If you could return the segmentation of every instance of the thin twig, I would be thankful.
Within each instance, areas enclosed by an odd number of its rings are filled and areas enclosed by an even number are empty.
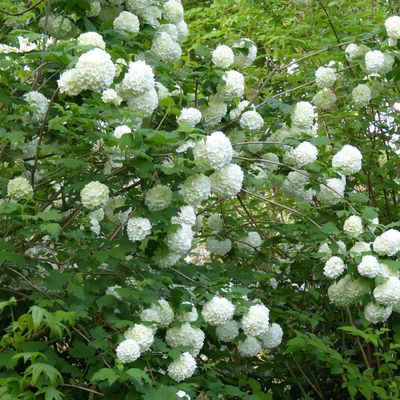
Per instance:
[[[40,0],[28,8],[23,11],[16,13],[12,13],[6,10],[0,9],[0,13],[10,16],[20,16],[30,11],[39,5],[46,0]]]

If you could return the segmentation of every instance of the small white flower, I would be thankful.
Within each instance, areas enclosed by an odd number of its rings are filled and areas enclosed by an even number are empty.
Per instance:
[[[140,351],[139,346],[136,341],[131,339],[127,339],[120,343],[116,349],[116,354],[118,359],[124,364],[133,362],[137,360],[140,356]]]
[[[234,54],[232,50],[229,46],[224,45],[220,45],[216,47],[216,48],[212,53],[212,61],[216,67],[222,68],[225,69],[229,68],[233,63],[234,61]]]
[[[204,305],[201,313],[206,323],[215,326],[223,324],[232,319],[234,313],[235,307],[228,299],[218,296],[214,296],[211,300]]]
[[[327,260],[325,264],[324,271],[323,271],[325,276],[329,278],[334,279],[338,277],[343,273],[346,268],[346,266],[341,258],[334,256]]]
[[[149,235],[150,235],[152,227],[150,221],[146,218],[137,217],[133,217],[128,220],[126,229],[128,234],[129,240],[133,242],[142,240]]]
[[[381,269],[381,265],[376,257],[369,255],[365,255],[362,259],[360,263],[357,268],[360,275],[370,278],[374,278],[380,275]]]
[[[354,238],[358,237],[359,236],[363,233],[363,228],[362,219],[359,217],[354,215],[347,218],[344,223],[343,230],[349,237]]]

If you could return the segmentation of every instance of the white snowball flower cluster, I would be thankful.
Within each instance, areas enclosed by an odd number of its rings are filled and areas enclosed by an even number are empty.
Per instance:
[[[243,238],[241,238],[241,240],[237,242],[238,248],[239,248],[246,251],[253,252],[254,252],[254,250],[259,248],[262,244],[262,239],[259,233],[255,231],[250,231],[252,232],[248,232],[247,236]]]
[[[7,187],[7,196],[11,198],[12,199],[19,200],[26,199],[32,195],[33,193],[33,189],[31,185],[28,180],[24,177],[17,177],[10,180],[9,181]]]
[[[121,97],[130,98],[130,97],[140,95],[154,89],[155,84],[154,75],[152,68],[145,61],[139,60],[134,62],[130,62],[128,69],[121,83],[117,87],[117,91]]]
[[[208,237],[206,240],[206,245],[208,250],[213,254],[219,255],[222,256],[226,254],[230,251],[232,247],[232,243],[230,239],[219,240],[213,237]]]
[[[131,111],[143,114],[144,118],[150,116],[158,106],[158,98],[157,91],[153,88],[137,96],[133,96],[128,99],[128,107]]]
[[[388,306],[394,305],[400,302],[400,280],[396,277],[389,277],[385,282],[376,286],[373,292],[374,297],[377,302],[383,305]]]
[[[239,118],[245,109],[250,106],[250,102],[246,100],[242,100],[244,101],[240,101],[235,109],[233,109],[229,112],[229,116],[231,120],[233,120]],[[251,105],[252,110],[253,109],[255,108],[254,105]]]
[[[229,101],[239,97],[239,98],[243,96],[245,84],[244,83],[244,77],[241,73],[234,70],[230,70],[225,72],[221,79],[222,79],[222,82],[217,88],[218,95],[224,100]]]
[[[381,322],[385,322],[390,316],[392,312],[392,306],[385,307],[375,303],[371,302],[365,306],[364,311],[364,315],[366,320],[374,324],[380,323]]]
[[[169,24],[163,24],[158,28],[158,32],[165,32],[170,35],[170,36],[174,41],[178,41],[178,30],[177,25],[172,24],[168,23]]]
[[[341,176],[341,178],[331,178],[327,180],[325,185],[321,184],[319,187],[319,191],[317,195],[320,202],[327,205],[333,205],[338,203],[343,200],[346,184],[346,180],[345,176]]]
[[[121,125],[119,126],[118,126],[114,129],[113,136],[118,139],[120,139],[123,135],[132,133],[132,132],[131,128],[126,125]]]
[[[350,175],[356,173],[361,170],[362,166],[362,155],[360,151],[356,147],[349,145],[345,145],[342,149],[333,156],[332,161],[332,167],[339,172],[345,175]]]
[[[353,89],[352,94],[352,100],[355,106],[359,107],[363,107],[367,106],[372,98],[372,93],[370,88],[368,84],[359,84]]]
[[[133,217],[128,220],[126,229],[129,240],[133,242],[142,240],[149,235],[150,235],[152,226],[150,222],[147,218],[137,217]]]
[[[350,43],[346,48],[345,50],[346,56],[349,61],[351,61],[358,57],[361,57],[364,53],[363,49],[359,46],[353,43]]]
[[[173,0],[169,0],[164,4],[163,9],[163,18],[167,21],[171,23],[177,23],[183,20],[184,12],[182,5],[179,1]]]
[[[178,327],[173,327],[167,330],[165,339],[168,345],[173,348],[182,346],[191,348],[190,355],[197,356],[203,346],[204,342],[205,336],[204,332],[200,329],[192,326],[188,323],[185,323]]]
[[[190,225],[183,224],[176,232],[169,233],[167,239],[167,243],[170,250],[171,251],[176,254],[183,254],[187,252],[191,249],[193,238],[193,232]]]
[[[140,351],[139,346],[135,340],[131,339],[127,339],[120,343],[116,349],[116,354],[118,359],[124,364],[133,362],[137,360],[140,356]]]
[[[400,232],[394,229],[390,229],[377,237],[376,237],[373,243],[373,249],[378,255],[385,256],[393,256],[397,254],[400,250]]]
[[[256,131],[261,129],[264,125],[264,121],[262,117],[257,111],[251,110],[247,111],[242,114],[239,122],[242,129],[250,131]]]
[[[154,341],[154,337],[153,330],[149,327],[142,324],[135,324],[134,326],[127,330],[124,334],[125,339],[131,339],[135,341],[139,346],[140,352],[145,352],[150,348]]]
[[[297,103],[293,111],[292,116],[292,123],[295,127],[308,133],[312,127],[314,123],[314,119],[315,119],[317,115],[312,104],[308,102],[302,101]]]
[[[181,225],[185,224],[191,226],[195,225],[196,221],[196,215],[193,207],[189,205],[187,206],[181,206],[179,214],[171,219],[171,223],[176,224],[181,224]]]
[[[177,119],[178,124],[186,123],[193,127],[194,127],[201,121],[202,117],[202,115],[200,111],[196,108],[191,107],[189,108],[183,108],[180,115]]]
[[[139,32],[140,28],[140,25],[138,17],[134,14],[128,11],[122,11],[115,19],[113,23],[113,28],[117,31],[124,33],[128,32],[129,33],[135,33]]]
[[[215,66],[223,69],[227,69],[228,68],[233,64],[234,60],[234,54],[232,50],[229,46],[225,45],[218,45],[214,50],[212,53],[212,61]]]
[[[316,93],[313,97],[312,101],[315,106],[323,110],[327,110],[331,108],[336,102],[337,100],[336,96],[332,91],[332,90],[325,88]]]
[[[164,299],[160,299],[157,303],[155,303],[149,308],[145,309],[141,312],[140,317],[142,321],[150,322],[154,323],[161,328],[168,327],[174,319],[175,314],[168,302]]]
[[[89,10],[86,11],[86,16],[91,17],[96,17],[100,14],[101,10],[101,5],[100,1],[96,0],[91,0],[90,2],[90,6]]]
[[[369,74],[378,74],[382,72],[385,68],[385,56],[381,51],[377,50],[369,50],[365,55],[365,63],[366,69]]]
[[[99,92],[108,88],[112,83],[116,74],[116,70],[109,54],[105,51],[99,48],[96,48],[85,53],[80,56],[75,67],[62,73],[58,81],[58,86],[61,93],[66,93],[69,95],[76,95],[85,90],[90,90]]]
[[[328,296],[331,302],[339,306],[347,306],[353,303],[360,297],[365,294],[369,292],[369,287],[359,279],[354,279],[349,275],[345,275],[343,278],[329,286],[328,291]]]
[[[237,348],[240,355],[244,357],[253,357],[257,355],[261,350],[261,344],[256,338],[251,336],[247,336],[247,338],[243,341],[239,341],[238,344]]]
[[[195,205],[199,204],[203,201],[207,200],[211,194],[211,183],[209,178],[204,175],[199,174],[197,175],[193,175],[187,178],[184,183],[181,184],[179,192],[183,197],[185,202],[189,204]]]
[[[315,74],[316,82],[317,86],[321,89],[326,88],[331,88],[334,84],[335,83],[337,78],[336,71],[334,68],[326,67],[320,67],[316,70]]]
[[[177,62],[180,58],[182,54],[182,50],[179,44],[166,32],[160,32],[155,35],[151,48],[151,53],[164,62],[168,63],[172,63]]]
[[[201,110],[203,118],[204,123],[207,128],[211,128],[219,124],[227,112],[227,105],[220,96],[214,95],[208,98],[208,107],[202,107]]]
[[[228,164],[219,169],[210,176],[211,187],[213,192],[219,196],[223,196],[232,197],[237,195],[240,191],[242,187],[243,182],[244,174],[242,170],[239,165],[233,164]]]
[[[280,325],[276,323],[272,323],[269,327],[267,331],[262,335],[262,340],[263,344],[266,348],[271,349],[277,347],[281,344],[283,335],[283,331]]]
[[[90,46],[97,47],[101,49],[105,50],[106,46],[102,36],[96,32],[85,32],[87,33],[82,33],[77,39],[78,45],[85,46]]]
[[[378,276],[380,274],[381,270],[381,265],[376,257],[375,257],[371,255],[365,255],[367,256],[363,256],[361,261],[358,265],[357,267],[359,274],[368,278],[374,278]]]
[[[73,29],[73,25],[70,19],[69,19],[63,15],[55,16],[51,14],[50,15],[42,17],[39,22],[39,26],[42,28],[47,27],[48,34],[52,37],[61,38],[68,37],[71,33]]]
[[[387,18],[384,25],[385,25],[386,31],[389,38],[389,44],[394,45],[396,45],[397,41],[400,37],[400,17],[398,16],[392,16],[388,18]]]
[[[84,186],[80,193],[81,199],[83,206],[89,209],[94,209],[99,208],[106,205],[109,199],[109,188],[105,185],[97,181],[93,181]]]
[[[359,217],[354,215],[347,218],[344,223],[343,230],[349,237],[354,238],[358,237],[359,236],[363,233],[363,228],[362,219]]]
[[[232,341],[238,336],[239,332],[239,323],[233,319],[217,326],[216,329],[216,335],[219,340],[223,342],[230,342]]]
[[[122,103],[122,99],[117,93],[114,89],[106,89],[102,94],[102,101],[105,103],[110,103],[116,105],[114,106],[118,106]]]
[[[336,256],[333,256],[326,261],[323,272],[325,276],[329,278],[334,279],[338,277],[343,273],[346,268],[345,264],[341,258]]]
[[[247,38],[243,38],[238,41],[234,43],[232,47],[234,51],[234,65],[239,68],[245,68],[249,66],[253,63],[256,58],[257,54],[257,48],[254,43],[254,42]],[[243,49],[248,50],[243,52]]]
[[[307,165],[317,160],[318,150],[316,146],[307,141],[303,141],[305,142],[300,143],[297,147],[289,151],[288,157],[293,164],[297,167],[302,167]]]
[[[32,122],[36,123],[43,121],[44,118],[48,109],[49,101],[44,95],[36,91],[32,91],[27,93],[23,97],[24,99],[34,111],[32,117]]]
[[[160,25],[158,20],[162,17],[162,9],[158,6],[159,2],[152,0],[126,0],[126,6],[127,10],[142,18],[145,21],[154,28],[156,28]]]
[[[311,189],[306,189],[305,186],[310,183],[307,174],[302,173],[297,171],[291,171],[286,177],[281,186],[282,190],[287,194],[295,198],[301,202],[310,202],[315,192]]]
[[[201,313],[203,317],[205,322],[213,326],[224,324],[233,318],[235,307],[228,299],[219,296],[215,296],[203,306]]]
[[[145,196],[145,204],[151,212],[160,211],[166,208],[170,205],[172,198],[172,191],[168,186],[159,184],[148,190]]]
[[[168,367],[168,374],[170,378],[178,382],[180,382],[189,378],[192,376],[196,368],[196,362],[192,355],[187,352],[185,352],[176,360],[171,363]]]
[[[220,168],[226,165],[231,161],[233,154],[233,149],[231,143],[229,139],[222,131],[217,131],[212,133],[206,138],[205,142],[201,141],[197,143],[194,149],[194,155],[195,161],[200,164],[204,164],[208,167],[215,169]]]
[[[224,225],[224,221],[220,214],[215,213],[213,214],[212,214],[208,217],[207,222],[209,229],[214,232],[219,232],[222,230]]]
[[[178,41],[180,42],[184,40],[188,35],[189,31],[188,32],[188,27],[185,21],[183,20],[179,22],[176,25],[178,33]]]
[[[246,335],[251,336],[258,337],[264,335],[267,331],[269,327],[269,309],[265,305],[261,304],[257,304],[250,307],[244,316],[242,317],[241,326],[243,330]]]

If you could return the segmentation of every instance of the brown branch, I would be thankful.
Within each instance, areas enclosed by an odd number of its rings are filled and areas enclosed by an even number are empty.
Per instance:
[[[39,0],[39,1],[32,5],[28,8],[23,11],[16,13],[12,13],[6,10],[0,9],[0,13],[10,16],[20,16],[30,11],[35,8],[43,2],[46,0]]]

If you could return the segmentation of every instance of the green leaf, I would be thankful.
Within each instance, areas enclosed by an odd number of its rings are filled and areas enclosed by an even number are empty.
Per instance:
[[[46,314],[47,311],[44,309],[37,306],[32,306],[31,309],[33,324],[34,330],[37,330],[42,322],[45,314]]]
[[[110,387],[115,381],[117,381],[119,377],[119,376],[114,370],[107,368],[102,368],[93,375],[92,380],[96,382],[107,380]]]

